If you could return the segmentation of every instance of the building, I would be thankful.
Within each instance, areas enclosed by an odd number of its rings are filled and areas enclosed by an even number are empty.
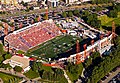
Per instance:
[[[2,7],[2,5],[0,5],[0,10]]]
[[[65,0],[65,3],[70,4],[72,4],[76,2],[83,2],[92,1],[90,0]]]
[[[9,5],[14,4],[12,5],[17,5],[18,3],[18,1],[16,0],[1,0],[1,4]]]
[[[31,0],[18,0],[19,3],[23,2],[21,1],[26,2],[31,2]]]
[[[19,66],[23,68],[23,72],[29,71],[30,70],[30,66],[28,65],[30,65],[30,61],[29,57],[22,56],[18,55],[20,56],[15,55],[11,57],[11,58],[4,61],[3,62],[4,64],[8,64],[9,62],[10,66],[12,66],[13,69],[15,66]]]
[[[79,0],[65,0],[65,3],[70,4],[71,4],[78,1]]]
[[[27,2],[31,2],[40,1],[38,0],[17,0],[18,3],[21,3],[22,1],[26,3]]]
[[[57,7],[58,6],[59,0],[48,0],[47,4],[48,4],[49,7]]]
[[[92,0],[81,0],[81,2],[87,2]]]

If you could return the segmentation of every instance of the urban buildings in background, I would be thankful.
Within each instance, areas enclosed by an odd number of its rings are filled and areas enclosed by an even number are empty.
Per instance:
[[[16,0],[1,0],[1,4],[6,4],[7,5],[11,4],[16,5],[18,4],[18,1]]]
[[[59,0],[48,0],[48,4],[47,2],[48,6],[53,7],[57,7],[58,5]]]
[[[61,1],[62,1],[67,4],[72,4],[76,2],[84,2],[89,1],[91,0],[1,0],[0,4],[13,5],[17,5],[17,4],[22,2],[23,1],[24,3],[29,2],[36,2],[36,1],[45,3],[46,4],[51,7],[55,7],[59,5],[57,4]]]

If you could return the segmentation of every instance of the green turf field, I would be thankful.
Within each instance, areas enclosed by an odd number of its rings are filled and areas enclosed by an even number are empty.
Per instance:
[[[57,57],[58,54],[63,53],[64,53],[68,50],[75,44],[77,39],[79,39],[81,42],[81,39],[77,37],[68,35],[64,36],[63,35],[58,37],[57,37],[42,44],[38,46],[37,47],[36,51],[33,47],[33,49],[29,50],[30,53],[36,56],[44,57],[49,58],[53,58]]]

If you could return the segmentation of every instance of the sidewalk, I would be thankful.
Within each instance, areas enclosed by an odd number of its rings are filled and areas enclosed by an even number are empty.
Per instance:
[[[66,72],[63,68],[65,78],[68,80],[68,83],[72,83],[67,74],[66,73]]]
[[[106,79],[105,80],[105,81],[101,83],[107,83],[115,76],[120,72],[120,68],[118,69],[114,72]]]
[[[24,75],[22,73],[16,72],[12,70],[5,70],[4,68],[0,68],[0,72],[1,72],[13,75],[24,78],[24,80],[26,80],[27,81],[31,79],[28,78]]]

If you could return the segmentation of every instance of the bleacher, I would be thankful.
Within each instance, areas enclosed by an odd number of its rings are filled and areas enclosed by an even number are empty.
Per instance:
[[[40,44],[53,38],[59,35],[59,31],[58,27],[53,23],[55,22],[44,21],[34,26],[29,27],[29,28],[27,27],[26,29],[22,29],[18,31],[12,33],[5,37],[5,40],[9,42],[10,47],[21,50],[26,51],[29,49],[34,47]]]

